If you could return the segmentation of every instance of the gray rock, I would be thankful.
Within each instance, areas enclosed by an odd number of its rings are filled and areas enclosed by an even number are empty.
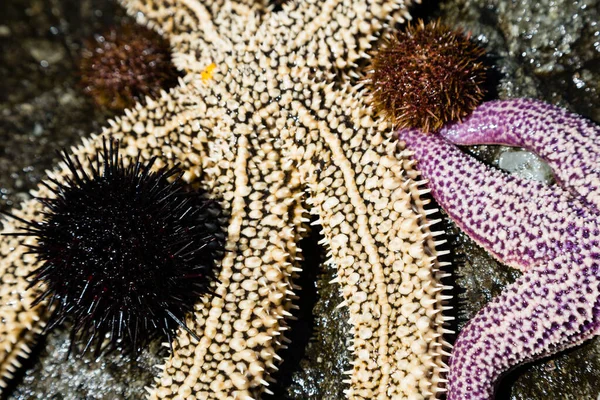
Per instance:
[[[508,1],[502,0],[447,0],[442,2],[437,14],[450,26],[459,26],[470,32],[489,51],[500,82],[494,90],[499,98],[522,97],[534,97],[567,107],[596,121],[600,121],[600,81],[598,77],[600,69],[600,0],[573,0]]]
[[[523,178],[528,179],[535,180],[547,183],[551,183],[553,179],[552,169],[542,160],[534,154],[527,151],[510,149],[501,153],[498,160],[498,166],[502,169],[515,174]]]

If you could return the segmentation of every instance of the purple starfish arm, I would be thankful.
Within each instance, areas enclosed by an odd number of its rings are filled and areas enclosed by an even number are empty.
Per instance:
[[[452,354],[448,376],[448,400],[485,400],[493,398],[495,384],[502,374],[519,364],[548,355],[580,343],[600,333],[600,231],[598,210],[557,185],[546,185],[512,176],[484,165],[466,154],[440,136],[424,134],[414,130],[401,130],[398,137],[408,149],[414,152],[421,172],[438,203],[465,232],[501,261],[523,270],[525,274],[477,314],[462,330],[457,340]],[[466,135],[477,136],[468,129]]]
[[[422,175],[430,181],[428,185],[437,201],[457,224],[473,239],[502,262],[519,269],[526,270],[531,266],[555,258],[558,254],[576,251],[581,244],[574,241],[561,239],[575,229],[571,220],[585,214],[585,206],[558,186],[550,186],[509,175],[480,163],[437,135],[424,134],[415,130],[401,130],[398,138],[405,142],[408,148],[414,152]]]
[[[450,363],[447,400],[487,400],[493,398],[495,384],[503,373],[522,363],[549,355],[578,344],[598,334],[600,327],[600,282],[598,278],[598,257],[594,258],[564,256],[545,265],[535,267],[507,288],[471,320],[463,329],[455,344]]]
[[[553,170],[558,182],[563,185],[568,182],[569,190],[580,196],[600,210],[600,164],[596,158],[600,152],[600,127],[581,117],[556,106],[530,99],[513,99],[501,101],[493,101],[482,104],[462,123],[454,123],[440,130],[440,135],[455,144],[464,145],[487,144],[500,144],[525,148],[545,159]]]

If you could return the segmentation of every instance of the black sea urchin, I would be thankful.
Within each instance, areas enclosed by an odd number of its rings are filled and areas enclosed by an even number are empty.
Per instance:
[[[151,171],[155,158],[145,164],[133,159],[127,167],[119,154],[118,143],[105,144],[87,170],[78,158],[69,156],[66,152],[61,156],[72,174],[62,182],[50,179],[49,189],[55,194],[55,198],[39,198],[45,208],[42,222],[19,221],[25,224],[20,235],[36,236],[38,243],[29,249],[42,264],[31,274],[31,286],[40,285],[41,293],[36,302],[46,301],[52,311],[48,326],[48,330],[69,318],[73,323],[72,340],[85,340],[84,353],[95,340],[97,352],[107,334],[115,341],[128,342],[136,350],[140,341],[162,333],[169,337],[177,325],[187,329],[183,321],[200,296],[208,291],[209,285],[214,276],[215,260],[222,255],[224,235],[219,224],[220,210],[218,204],[205,198],[205,194],[197,191],[187,191],[178,167]]]
[[[438,130],[448,121],[459,120],[469,114],[482,100],[484,93],[482,85],[486,77],[486,67],[481,61],[485,51],[473,43],[460,31],[454,31],[436,22],[426,24],[421,21],[414,26],[408,26],[406,30],[391,34],[374,56],[365,81],[371,92],[371,102],[377,110],[385,115],[399,128],[418,128],[426,132]]]
[[[162,89],[176,85],[178,73],[171,61],[171,53],[168,41],[152,30],[133,24],[127,24],[112,28],[100,35],[95,35],[93,40],[87,40],[79,64],[81,79],[85,92],[91,95],[95,102],[101,106],[114,110],[120,110],[131,107],[138,101],[143,101],[145,96],[157,97]]]

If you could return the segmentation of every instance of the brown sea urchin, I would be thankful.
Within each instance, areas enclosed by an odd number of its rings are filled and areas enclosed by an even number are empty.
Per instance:
[[[399,31],[389,35],[386,41],[374,55],[371,65],[368,70],[365,82],[370,88],[371,96],[370,102],[378,111],[385,115],[399,128],[418,128],[426,132],[435,131],[448,121],[459,120],[469,114],[482,100],[484,93],[482,87],[486,74],[486,66],[480,61],[485,51],[473,43],[460,31],[454,31],[437,22],[425,23],[421,20],[417,24],[408,26],[405,31]]]
[[[36,256],[40,264],[30,275],[30,286],[39,286],[41,291],[36,303],[46,300],[52,312],[47,330],[67,319],[73,322],[72,339],[86,343],[86,350],[94,341],[98,352],[106,335],[135,349],[148,339],[162,333],[167,339],[178,325],[188,330],[184,322],[186,313],[190,312],[200,296],[207,292],[215,272],[215,261],[223,255],[224,234],[220,226],[220,209],[217,203],[207,199],[204,193],[187,189],[181,178],[183,173],[176,167],[154,171],[155,157],[146,164],[134,159],[125,161],[119,154],[118,144],[105,142],[103,150],[99,151],[89,167],[84,167],[84,161],[63,153],[62,158],[72,174],[62,183],[50,179],[49,188],[55,197],[37,199],[45,206],[41,222],[32,222],[13,216],[23,224],[21,231],[10,235],[36,237],[38,242],[29,246],[29,252]]]
[[[85,43],[79,66],[84,91],[90,95],[98,105],[113,110],[120,110],[131,107],[138,101],[143,101],[145,96],[156,97],[160,94],[160,90],[175,86],[177,79],[178,73],[171,61],[170,47],[168,41],[155,32],[141,26],[133,24],[125,24],[121,26],[111,28],[101,35],[96,35]]]

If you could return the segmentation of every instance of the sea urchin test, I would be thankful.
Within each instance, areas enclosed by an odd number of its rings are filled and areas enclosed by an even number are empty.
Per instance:
[[[469,114],[481,101],[484,94],[483,85],[486,75],[486,67],[482,61],[485,51],[474,43],[459,30],[453,30],[437,22],[424,23],[420,21],[414,25],[410,25],[403,30],[390,33],[385,41],[376,50],[364,81],[369,90],[369,101],[378,112],[392,122],[398,128],[417,128],[425,132],[436,131],[448,122],[460,120]]]
[[[177,82],[178,73],[171,61],[170,43],[157,33],[145,27],[129,23],[114,27],[86,42],[79,60],[79,70],[84,91],[89,94],[97,105],[116,111],[121,111],[125,108],[133,107],[137,101],[145,101],[146,96],[157,97],[162,89],[175,86]]]

